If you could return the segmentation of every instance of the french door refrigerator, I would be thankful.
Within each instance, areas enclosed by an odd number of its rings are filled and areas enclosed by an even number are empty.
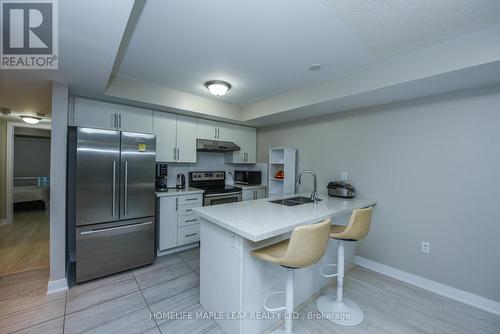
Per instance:
[[[154,135],[85,128],[76,128],[75,216],[76,228],[76,283],[81,282],[151,263],[154,259],[154,219],[155,197],[155,170],[156,140]]]

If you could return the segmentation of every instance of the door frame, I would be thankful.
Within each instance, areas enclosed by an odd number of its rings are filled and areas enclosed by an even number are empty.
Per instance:
[[[51,130],[51,124],[30,124],[19,122],[8,122],[7,125],[6,160],[6,187],[5,191],[6,195],[6,219],[5,224],[11,224],[13,221],[13,185],[14,153],[14,131],[15,127],[33,128]]]

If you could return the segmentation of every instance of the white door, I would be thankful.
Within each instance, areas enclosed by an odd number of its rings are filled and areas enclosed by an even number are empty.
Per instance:
[[[156,161],[163,162],[175,162],[177,154],[176,149],[176,115],[160,112],[154,112],[154,133],[156,136]]]
[[[244,137],[243,126],[232,125],[229,132],[229,125],[225,125],[225,129],[228,137],[227,140],[233,142],[241,148],[240,151],[236,151],[232,152],[226,154],[226,157],[230,156],[230,159],[226,159],[226,162],[233,163],[243,163],[244,151],[243,143]]]
[[[216,139],[216,123],[217,122],[208,120],[202,119],[197,119],[196,124],[196,138],[203,139]]]
[[[159,197],[159,225],[158,229],[159,233],[159,250],[165,250],[170,248],[177,247],[177,203],[178,198],[174,196],[170,197]]]
[[[153,112],[150,110],[130,106],[118,105],[119,125],[119,129],[123,131],[133,132],[140,133],[153,133]]]
[[[117,106],[111,103],[76,97],[75,99],[74,122],[74,126],[107,129],[117,129]]]
[[[183,116],[177,116],[177,162],[184,162],[195,163],[197,158],[196,143],[197,124],[195,118]]]
[[[243,127],[242,132],[242,142],[243,162],[245,163],[256,163],[256,129],[249,127]]]
[[[232,141],[233,139],[233,125],[226,123],[217,122],[217,135],[216,139],[222,141]]]

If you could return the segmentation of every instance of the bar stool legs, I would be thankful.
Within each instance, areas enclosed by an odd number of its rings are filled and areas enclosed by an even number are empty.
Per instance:
[[[284,329],[278,329],[272,332],[272,334],[282,334],[280,333],[288,334],[292,334],[293,321],[294,301],[294,293],[295,273],[294,269],[286,268],[286,291],[281,291],[272,293],[267,296],[266,297],[263,302],[263,306],[266,311],[272,312],[276,312],[286,310],[284,315],[285,319],[284,324]],[[284,293],[286,298],[285,307],[271,308],[266,305],[267,301],[271,296]]]
[[[319,297],[316,304],[319,311],[325,319],[327,319],[341,326],[355,326],[361,323],[364,317],[363,312],[355,303],[348,299],[343,297],[344,262],[344,240],[338,240],[338,256],[337,267],[338,269],[337,274],[329,275],[321,273],[325,277],[333,277],[337,276],[337,292],[336,296],[332,295],[326,295]]]

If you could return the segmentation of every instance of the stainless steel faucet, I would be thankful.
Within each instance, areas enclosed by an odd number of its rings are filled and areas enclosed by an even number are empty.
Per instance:
[[[296,182],[296,187],[298,187],[301,183],[301,179],[302,175],[306,173],[311,174],[314,178],[314,188],[310,196],[311,200],[315,202],[313,203],[316,204],[318,203],[317,183],[317,176],[315,172],[310,170],[302,170],[297,177]]]

